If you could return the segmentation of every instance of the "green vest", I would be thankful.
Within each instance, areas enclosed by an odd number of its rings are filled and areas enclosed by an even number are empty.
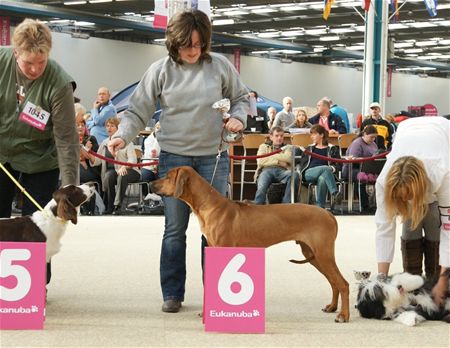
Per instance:
[[[16,61],[11,47],[0,47],[0,162],[10,164],[14,170],[30,174],[46,171],[58,168],[57,152],[54,140],[51,102],[56,93],[73,80],[56,62],[50,59],[42,76],[33,82],[26,94],[26,98],[19,106],[17,102],[16,89]],[[43,132],[19,120],[19,116],[28,101],[50,113],[50,117]]]

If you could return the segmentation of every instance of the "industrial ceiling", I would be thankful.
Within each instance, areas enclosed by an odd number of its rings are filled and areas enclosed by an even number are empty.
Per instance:
[[[364,45],[364,12],[361,7],[361,1],[335,0],[328,21],[323,20],[323,1],[250,0],[246,1],[211,0],[211,16],[213,23],[213,51],[229,53],[239,46],[242,54],[277,59],[287,63],[296,61],[319,64],[333,64],[361,68]],[[0,4],[0,15],[10,16],[14,25],[21,21],[26,17],[37,18],[47,21],[52,30],[68,33],[77,38],[96,37],[155,44],[163,44],[164,34],[163,30],[153,28],[154,12],[154,1],[136,0],[106,0],[76,1],[72,0],[16,1],[3,0]],[[389,26],[388,62],[396,71],[427,76],[450,77],[450,0],[438,0],[437,17],[430,17],[423,0],[398,0],[399,18],[394,22],[395,16],[392,16]]]

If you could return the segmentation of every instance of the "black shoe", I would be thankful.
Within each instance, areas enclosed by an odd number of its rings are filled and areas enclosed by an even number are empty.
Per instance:
[[[332,193],[331,202],[331,210],[335,210],[336,205],[340,205],[342,202],[342,193],[339,191],[338,191],[333,194]]]
[[[121,206],[115,206],[113,211],[112,214],[113,215],[122,215],[122,211],[120,207]]]
[[[182,305],[180,300],[170,299],[163,302],[162,311],[168,313],[178,313]]]

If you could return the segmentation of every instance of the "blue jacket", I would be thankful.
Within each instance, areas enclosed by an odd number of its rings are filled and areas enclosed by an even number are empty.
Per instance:
[[[108,119],[112,118],[117,116],[116,108],[109,99],[108,104],[100,106],[99,108],[93,108],[91,111],[91,117],[85,122],[89,130],[89,134],[93,136],[97,139],[98,143],[100,143],[108,137],[106,130],[105,124]]]
[[[328,117],[328,125],[330,130],[333,129],[337,131],[341,134],[346,134],[347,130],[345,125],[342,119],[338,116],[331,112],[330,113]],[[320,115],[318,114],[309,119],[309,122],[314,125],[315,124],[319,124]]]

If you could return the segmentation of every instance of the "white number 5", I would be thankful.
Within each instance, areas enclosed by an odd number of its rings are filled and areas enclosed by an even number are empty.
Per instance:
[[[224,269],[218,281],[218,292],[222,300],[228,304],[233,305],[241,305],[247,302],[252,298],[254,291],[254,285],[253,281],[249,275],[239,271],[239,270],[246,260],[245,255],[241,254],[236,254],[231,260]],[[240,290],[236,293],[232,291],[231,287],[233,283],[240,283]]]
[[[5,249],[0,252],[0,277],[5,278],[9,276],[14,276],[17,280],[17,285],[11,289],[4,287],[0,285],[0,299],[6,301],[17,301],[25,297],[28,293],[31,287],[31,278],[30,274],[26,268],[20,265],[13,265],[12,261],[25,261],[31,258],[31,252],[26,249]]]

